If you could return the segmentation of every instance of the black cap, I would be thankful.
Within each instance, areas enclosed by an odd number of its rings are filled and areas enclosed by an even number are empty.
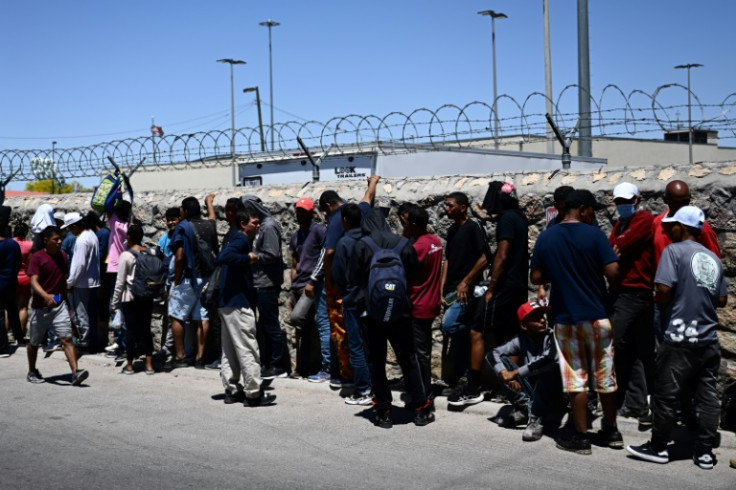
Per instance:
[[[594,194],[588,190],[576,190],[567,195],[565,200],[566,204],[569,209],[575,209],[584,206],[591,206],[597,210],[605,208],[605,205],[597,201],[596,200]]]
[[[9,222],[10,220],[12,208],[7,206],[0,206],[0,221]]]

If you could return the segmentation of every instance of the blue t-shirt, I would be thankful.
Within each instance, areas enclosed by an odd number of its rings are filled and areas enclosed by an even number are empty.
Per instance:
[[[18,273],[21,265],[21,251],[20,247],[16,241],[10,238],[6,238],[0,241],[0,292],[7,295],[14,295],[16,290]],[[1,335],[6,334],[2,331]]]
[[[67,234],[62,242],[61,250],[67,254],[68,260],[68,264],[71,264],[74,251],[74,248],[76,240],[76,236],[71,232],[67,232]]]
[[[531,269],[540,269],[544,277],[550,280],[554,293],[551,303],[552,313],[556,323],[565,324],[578,324],[583,322],[603,319],[609,317],[605,307],[606,285],[603,273],[604,265],[619,261],[604,233],[598,228],[582,223],[574,222],[560,224],[547,229],[538,237],[533,253],[530,265]]]
[[[196,278],[195,246],[194,237],[194,232],[191,223],[185,219],[180,221],[175,228],[168,247],[173,255],[180,247],[184,247],[184,266],[183,278],[188,278],[195,282]]]
[[[105,227],[101,227],[96,233],[98,240],[98,250],[101,263],[104,263],[107,257],[109,242],[110,234],[110,230]]]
[[[327,225],[325,237],[325,243],[324,248],[327,250],[335,250],[339,240],[344,234],[344,228],[342,224],[341,210],[344,204],[326,217],[327,221]],[[363,218],[372,209],[371,204],[361,201],[358,205],[360,207]]]

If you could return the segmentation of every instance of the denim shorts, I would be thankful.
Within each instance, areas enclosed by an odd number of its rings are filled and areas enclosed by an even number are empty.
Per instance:
[[[66,301],[62,301],[57,306],[49,308],[30,308],[29,320],[30,326],[30,344],[37,347],[43,343],[47,328],[51,327],[54,333],[59,339],[72,338],[72,326]]]
[[[463,304],[457,301],[450,304],[446,309],[444,313],[441,325],[441,331],[446,335],[454,335],[469,329],[469,323],[472,317],[471,315],[474,305],[473,303]]]
[[[201,306],[199,292],[206,281],[197,277],[196,288],[193,287],[190,279],[182,279],[179,285],[172,285],[169,295],[168,304],[168,315],[173,318],[180,321],[192,320],[193,321],[209,321],[207,309]]]

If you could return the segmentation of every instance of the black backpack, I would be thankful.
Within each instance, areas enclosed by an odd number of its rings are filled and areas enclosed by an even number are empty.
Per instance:
[[[373,319],[386,323],[395,321],[410,311],[410,303],[408,299],[408,290],[405,270],[400,254],[408,242],[405,237],[401,237],[397,245],[390,249],[381,248],[367,235],[361,239],[373,250],[373,256],[370,261],[368,280],[367,313]]]
[[[132,288],[132,293],[135,298],[150,299],[156,299],[164,296],[167,275],[167,271],[163,261],[157,256],[147,252],[140,252],[130,249],[129,252],[133,254],[136,259],[136,264]]]
[[[207,278],[214,272],[216,265],[216,254],[208,242],[202,238],[197,229],[197,226],[193,223],[191,223],[194,236],[195,259],[196,273],[197,277],[202,278]]]
[[[204,285],[200,291],[200,300],[203,307],[209,310],[216,309],[219,305],[219,300],[221,292],[222,266],[217,265],[210,277],[208,282]]]
[[[722,429],[736,432],[736,382],[732,382],[731,384],[724,388],[723,393],[721,407],[721,427]]]

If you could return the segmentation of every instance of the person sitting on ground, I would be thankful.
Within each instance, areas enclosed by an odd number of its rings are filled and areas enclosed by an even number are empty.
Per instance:
[[[722,263],[716,255],[696,240],[706,224],[703,210],[693,206],[683,206],[674,215],[665,217],[660,221],[671,243],[663,250],[654,280],[660,302],[664,307],[664,340],[660,345],[656,360],[656,369],[652,407],[653,417],[652,438],[642,446],[627,446],[627,450],[637,458],[661,464],[669,462],[668,442],[675,423],[678,401],[689,380],[695,381],[695,397],[698,402],[699,421],[693,457],[694,463],[702,469],[712,469],[717,461],[712,449],[717,443],[720,414],[717,384],[721,354],[716,330],[719,322],[716,308],[727,306],[728,294]]]
[[[548,328],[545,314],[551,309],[532,300],[518,307],[517,316],[521,330],[517,336],[508,342],[493,349],[491,356],[494,370],[508,388],[508,396],[514,405],[514,411],[507,417],[499,421],[500,426],[513,427],[528,422],[527,426],[522,435],[523,441],[536,441],[542,437],[544,428],[543,421],[545,417],[554,415],[561,410],[562,390],[560,374],[557,364],[557,353],[552,330]],[[514,357],[519,358],[517,362],[512,361]]]
[[[145,372],[150,375],[154,373],[152,362],[153,346],[151,331],[151,320],[153,308],[153,298],[136,297],[133,293],[133,286],[139,254],[150,253],[142,244],[143,234],[142,227],[138,224],[134,224],[128,227],[126,238],[129,249],[122,253],[119,258],[117,279],[112,300],[112,308],[114,312],[121,308],[127,324],[127,364],[121,371],[125,374],[134,374],[134,360],[141,355],[145,355]]]
[[[44,379],[36,367],[37,353],[48,327],[52,328],[56,336],[60,340],[72,373],[71,385],[78,386],[89,376],[88,370],[78,369],[76,349],[72,341],[72,327],[67,304],[67,290],[66,277],[68,269],[67,258],[61,250],[62,239],[60,230],[55,226],[47,226],[42,232],[45,248],[33,254],[29,263],[28,272],[33,293],[30,316],[30,338],[27,349],[29,368],[27,380],[32,383],[43,383]]]

